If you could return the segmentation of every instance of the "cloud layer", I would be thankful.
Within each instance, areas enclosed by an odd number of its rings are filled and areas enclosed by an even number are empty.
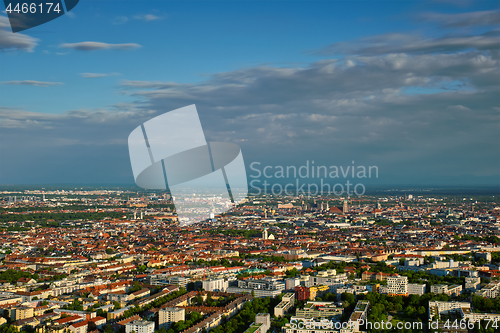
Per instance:
[[[0,141],[8,140],[13,143],[8,148],[0,146],[0,154],[5,160],[0,182],[72,182],[76,179],[91,183],[133,182],[126,142],[129,133],[141,123],[165,112],[196,103],[208,141],[228,141],[238,143],[242,148],[246,164],[258,161],[265,165],[303,165],[307,159],[321,165],[375,165],[379,167],[380,183],[430,184],[465,183],[499,184],[500,108],[498,104],[500,68],[498,28],[485,33],[462,32],[433,37],[410,34],[389,34],[333,44],[319,51],[320,60],[297,67],[258,66],[215,74],[200,83],[183,83],[160,81],[123,80],[118,88],[133,101],[92,110],[74,110],[61,115],[39,114],[20,109],[0,108]],[[459,27],[476,24],[472,15],[432,18],[449,27]],[[113,48],[108,46],[129,44],[89,44],[69,47],[86,49]],[[82,73],[85,78],[103,77],[110,74]]]
[[[495,10],[491,10],[489,11],[481,11],[464,13],[454,14],[446,14],[430,12],[421,14],[417,16],[421,21],[427,21],[434,22],[438,23],[441,27],[450,28],[455,28],[475,26],[479,26],[498,25],[500,21],[500,12]]]
[[[20,81],[6,81],[2,82],[3,84],[14,85],[26,85],[31,86],[46,87],[58,85],[63,85],[63,83],[61,82],[48,82],[44,81],[26,80],[22,80]]]
[[[65,48],[80,51],[90,51],[107,49],[122,50],[127,50],[136,49],[141,47],[141,45],[135,43],[113,44],[100,42],[86,41],[88,42],[68,43],[64,43],[60,45],[61,48]]]
[[[99,78],[111,76],[118,75],[118,73],[80,73],[80,76],[84,78]]]

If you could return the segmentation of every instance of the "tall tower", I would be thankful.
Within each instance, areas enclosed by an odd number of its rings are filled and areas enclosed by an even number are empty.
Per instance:
[[[262,234],[262,239],[266,240],[268,239],[268,235],[267,228],[264,228],[264,230]]]
[[[346,200],[348,199],[344,200],[343,205],[343,211],[344,215],[346,212],[347,214],[349,210],[348,205],[348,200]]]

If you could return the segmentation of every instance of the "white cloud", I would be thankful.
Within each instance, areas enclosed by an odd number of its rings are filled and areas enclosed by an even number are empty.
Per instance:
[[[474,26],[498,25],[500,22],[500,11],[494,10],[487,11],[470,12],[454,14],[446,14],[430,12],[421,14],[416,17],[423,21],[429,21],[438,23],[441,27],[452,28]]]
[[[125,23],[130,20],[127,18],[129,17],[123,16],[117,16],[119,17],[115,17],[112,22],[115,25],[120,25]]]
[[[138,15],[134,16],[134,19],[138,20],[142,20],[143,21],[148,22],[161,19],[161,17],[154,15],[150,14],[147,14],[143,15]]]
[[[149,22],[163,19],[163,17],[161,16],[150,14],[143,14],[141,15],[136,15],[131,18],[134,20],[138,20],[146,22]],[[119,25],[127,23],[130,19],[129,17],[125,16],[117,16],[112,20],[112,24],[117,25]]]
[[[63,85],[63,83],[61,82],[48,82],[44,81],[26,80],[21,80],[19,81],[6,81],[2,82],[3,84],[14,85],[23,85],[34,86],[45,87],[59,85]]]
[[[119,73],[80,73],[80,77],[81,76],[84,78],[99,78],[106,77],[110,76],[119,75]]]
[[[320,55],[341,54],[374,55],[396,53],[418,54],[455,52],[468,49],[490,50],[500,48],[500,30],[492,30],[481,35],[476,35],[446,36],[438,38],[427,38],[414,35],[407,35],[398,33],[394,33],[364,38],[355,41],[339,42],[315,52]]]
[[[32,37],[24,34],[18,33],[14,33],[11,31],[10,24],[8,18],[0,16],[0,51],[11,50],[21,50],[25,51],[32,52],[37,45],[38,39]]]
[[[88,42],[70,43],[64,43],[59,46],[62,48],[72,49],[80,51],[90,51],[106,49],[124,50],[128,50],[140,48],[142,46],[135,43],[113,44],[100,42],[86,41]]]

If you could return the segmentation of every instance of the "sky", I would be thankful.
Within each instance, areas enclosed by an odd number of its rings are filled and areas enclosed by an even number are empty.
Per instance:
[[[99,184],[134,184],[127,143],[128,136],[137,126],[160,114],[192,104],[196,104],[207,141],[232,142],[240,145],[249,176],[251,163],[258,162],[262,166],[300,166],[311,160],[317,165],[336,166],[358,165],[379,167],[378,179],[366,180],[375,184],[416,185],[500,185],[500,37],[499,1],[111,1],[83,0],[69,13],[48,23],[17,33],[12,33],[5,12],[0,13],[0,184],[41,184],[64,183]]]

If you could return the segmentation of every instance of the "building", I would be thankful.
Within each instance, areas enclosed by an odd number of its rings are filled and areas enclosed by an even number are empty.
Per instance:
[[[153,322],[142,320],[135,320],[125,325],[125,332],[128,333],[133,333],[131,332],[140,333],[154,333],[155,325],[155,323]]]
[[[151,295],[150,294],[150,290],[146,288],[132,293],[129,295],[129,299],[132,300],[138,298],[140,298]]]
[[[349,322],[354,323],[352,329],[353,332],[360,332],[360,324],[359,326],[360,321],[366,322],[369,305],[369,301],[361,300],[359,301],[358,301],[354,310],[349,319]]]
[[[228,289],[229,284],[227,280],[223,278],[218,278],[220,279],[211,279],[202,281],[202,288],[206,291],[219,291],[224,292]]]
[[[328,318],[335,317],[339,318],[343,312],[343,308],[336,307],[334,303],[330,302],[317,302],[311,301],[307,302],[303,309],[296,309],[296,317],[307,318]]]
[[[87,333],[88,329],[88,321],[82,321],[80,322],[71,324],[69,327],[69,330],[73,333]]]
[[[431,288],[431,292],[437,294],[446,294],[450,296],[457,296],[461,294],[462,290],[462,286],[460,285],[454,285],[450,286],[442,284],[438,284],[436,285],[432,285]]]
[[[467,323],[474,323],[481,320],[491,321],[493,323],[500,321],[500,314],[490,313],[477,313],[471,311],[471,304],[467,302],[450,302],[430,301],[429,304],[429,320],[442,320],[441,315],[448,315],[452,313]]]
[[[296,317],[294,316],[290,318],[290,323],[285,324],[281,331],[283,333],[339,333],[339,328],[335,326],[339,324],[338,322],[334,323],[333,321],[327,322],[326,323],[321,320],[316,320],[313,318],[308,318]],[[340,332],[352,333],[353,332],[352,326]],[[322,328],[319,331],[318,328]]]
[[[408,278],[405,276],[394,275],[394,276],[387,277],[387,293],[390,295],[400,295],[407,296],[408,294]]]
[[[293,293],[287,293],[285,294],[284,294],[281,301],[274,309],[274,314],[276,317],[280,317],[285,315],[288,310],[294,305],[295,301],[295,294]]]
[[[14,295],[22,297],[23,302],[30,302],[34,300],[46,299],[47,298],[51,295],[52,295],[52,290],[48,289],[44,290],[36,291],[31,292],[21,291],[17,291]]]
[[[10,310],[10,316],[11,320],[15,321],[23,319],[30,318],[34,316],[34,309],[29,307],[15,307]]]
[[[476,313],[471,311],[470,308],[459,308],[458,311],[461,316],[466,322],[470,322],[474,323],[478,321],[482,320],[493,323],[493,327],[497,327],[499,320],[500,322],[500,314],[492,313]]]
[[[309,288],[309,299],[311,300],[315,300],[316,298],[316,297],[320,296],[325,293],[329,290],[329,287],[325,285],[321,285],[323,286],[313,286]]]
[[[166,307],[168,308],[163,308],[158,311],[158,326],[160,327],[164,327],[168,330],[171,326],[172,324],[176,322],[185,320],[185,310],[184,308],[174,307]]]
[[[309,281],[306,282],[306,286],[315,286],[319,285],[336,286],[340,286],[345,284],[348,280],[347,273],[337,274],[336,275],[336,271],[333,269],[325,271],[320,272],[315,276],[309,276]]]
[[[309,300],[310,294],[310,292],[309,287],[300,286],[296,286],[295,289],[296,299],[300,301]]]
[[[255,322],[250,325],[250,327],[243,333],[265,333],[269,330],[271,323],[270,314],[266,313],[258,313],[255,318]]]
[[[426,286],[426,284],[408,284],[407,291],[409,295],[421,295],[425,294]]]
[[[19,303],[23,302],[23,298],[20,296],[14,296],[10,294],[6,294],[8,295],[4,295],[0,296],[0,306],[2,305],[15,303]]]
[[[346,200],[344,200],[343,205],[343,211],[341,211],[345,214],[349,212],[348,201]]]
[[[176,285],[180,287],[186,288],[188,283],[192,281],[188,278],[180,276],[173,276],[168,279],[168,283]]]
[[[295,290],[295,287],[299,285],[300,285],[300,279],[298,278],[289,278],[285,279],[285,289],[288,290]]]
[[[106,318],[105,318],[98,316],[92,319],[88,321],[90,322],[93,322],[96,326],[99,329],[101,329],[105,326],[106,322]]]
[[[107,294],[107,297],[108,301],[113,302],[117,302],[122,304],[126,304],[130,299],[130,296],[123,291],[122,292],[110,293]]]
[[[256,279],[238,280],[238,286],[236,287],[231,286],[227,288],[227,293],[246,293],[250,294],[254,293],[255,297],[274,297],[280,295],[285,288],[285,283],[268,278],[258,280]]]
[[[374,281],[383,281],[387,279],[387,278],[391,276],[389,273],[377,272],[373,272],[365,271],[363,272],[362,273],[362,280],[365,281],[369,280]]]
[[[476,295],[488,298],[494,298],[500,295],[500,281],[492,281],[481,289],[480,291],[476,292]]]
[[[478,286],[480,285],[480,278],[478,277],[466,277],[465,280],[465,290],[468,292],[474,292],[478,290]]]
[[[434,301],[429,301],[429,321],[440,320],[442,315],[447,315],[451,311],[456,311],[461,308],[468,309],[470,310],[471,305],[467,302],[456,302]]]

